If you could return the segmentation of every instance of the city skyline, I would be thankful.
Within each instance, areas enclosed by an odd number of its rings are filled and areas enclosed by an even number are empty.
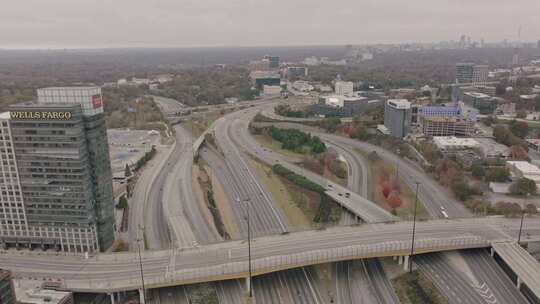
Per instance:
[[[85,0],[74,2],[62,0],[47,1],[25,0],[5,5],[0,13],[0,35],[4,38],[0,48],[32,49],[37,48],[96,48],[119,47],[191,47],[295,45],[321,45],[429,42],[456,40],[464,34],[476,40],[495,41],[509,40],[536,41],[540,38],[540,30],[535,24],[540,3],[533,0],[493,5],[486,1],[475,1],[475,3],[440,1],[433,3],[422,0],[409,3],[405,10],[394,0],[377,3],[366,1],[321,2],[316,5],[306,1],[283,4],[267,1],[258,1],[256,5],[246,0],[237,0],[225,3],[213,0],[204,3],[161,0],[153,3],[121,0],[110,3]],[[30,12],[27,7],[34,7]]]

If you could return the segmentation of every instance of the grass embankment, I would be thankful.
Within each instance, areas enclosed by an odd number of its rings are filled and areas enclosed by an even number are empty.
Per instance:
[[[214,194],[214,188],[210,177],[205,166],[204,162],[200,161],[198,164],[199,173],[198,180],[199,185],[204,194],[204,200],[207,207],[211,214],[214,225],[217,231],[223,239],[228,240],[231,238],[224,223],[222,219],[221,214],[215,199]]]
[[[277,164],[272,167],[272,172],[273,172],[296,186],[319,195],[318,206],[318,210],[313,218],[313,222],[322,224],[338,222],[341,216],[341,207],[333,201],[325,193],[325,188],[301,175],[295,173],[279,164]]]
[[[358,149],[357,152],[364,156],[368,161],[369,167],[368,169],[370,178],[368,182],[368,197],[383,208],[394,213],[399,217],[406,220],[411,219],[414,213],[415,193],[400,177],[396,183],[396,173],[399,169],[395,166],[385,161],[381,158],[375,155],[368,154]],[[393,210],[392,206],[389,203],[389,199],[384,194],[385,187],[389,185],[391,185],[391,192],[395,192],[401,201],[401,205]],[[430,219],[429,214],[419,199],[417,209],[417,219]]]
[[[421,273],[417,271],[412,271],[414,272],[404,274],[392,280],[393,285],[402,304],[448,304],[447,300],[442,296],[432,282]]]
[[[271,193],[278,205],[287,217],[289,223],[296,227],[303,229],[312,228],[312,223],[311,219],[315,216],[315,212],[316,208],[311,208],[307,202],[313,201],[313,197],[310,197],[310,194],[302,191],[295,191],[293,184],[284,180],[272,172],[271,168],[254,159],[250,159],[258,177],[261,181]]]
[[[182,124],[185,128],[191,132],[194,137],[199,137],[215,120],[224,115],[219,111],[207,111],[203,116],[199,117],[191,118],[183,122]]]
[[[333,152],[327,151],[323,153],[316,154],[312,154],[310,149],[306,147],[295,151],[283,148],[283,143],[274,139],[266,132],[262,132],[259,134],[252,134],[256,141],[266,148],[281,155],[288,157],[298,165],[304,168],[329,179],[337,183],[345,186],[347,183],[347,173],[346,164],[337,159],[337,154]]]
[[[306,155],[299,153],[297,153],[293,151],[284,149],[282,147],[282,143],[276,140],[272,139],[269,135],[265,134],[254,134],[253,136],[256,140],[258,142],[265,147],[275,152],[285,156],[293,158],[301,159]]]
[[[283,211],[292,225],[301,229],[316,228],[322,225],[339,221],[341,210],[338,205],[333,202],[324,195],[324,188],[317,184],[310,181],[304,177],[296,176],[289,179],[285,176],[277,173],[271,168],[254,159],[250,159],[260,179],[271,193],[279,206]]]

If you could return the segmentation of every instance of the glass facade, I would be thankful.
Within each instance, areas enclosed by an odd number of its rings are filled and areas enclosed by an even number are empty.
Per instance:
[[[81,105],[73,104],[42,104],[30,103],[15,105],[10,108],[12,140],[15,152],[26,215],[29,227],[55,227],[70,228],[67,233],[74,239],[74,250],[81,248],[92,248],[88,238],[97,240],[102,251],[108,249],[114,240],[114,207],[112,193],[112,180],[104,113],[90,116],[83,116]],[[93,236],[87,232],[97,229]],[[60,115],[51,113],[65,113]]]

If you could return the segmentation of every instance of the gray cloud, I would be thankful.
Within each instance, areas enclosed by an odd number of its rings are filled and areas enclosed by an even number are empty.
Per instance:
[[[507,39],[516,40],[518,27],[522,26],[522,39],[527,40],[540,40],[540,0],[415,0],[409,1],[395,0],[194,0],[20,0],[3,3],[0,12],[0,47],[93,47],[152,46],[175,47],[229,45],[288,45],[366,43],[420,41],[434,41],[456,39],[463,33],[477,39],[483,38],[489,41]]]

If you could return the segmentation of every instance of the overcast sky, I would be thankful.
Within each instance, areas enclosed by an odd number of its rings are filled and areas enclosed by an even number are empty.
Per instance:
[[[62,48],[99,47],[181,47],[204,46],[265,46],[325,44],[350,44],[453,40],[458,40],[461,34],[466,34],[477,40],[498,41],[504,39],[517,40],[519,26],[522,40],[535,41],[540,39],[540,0],[304,0],[5,0],[0,6],[0,48]]]

